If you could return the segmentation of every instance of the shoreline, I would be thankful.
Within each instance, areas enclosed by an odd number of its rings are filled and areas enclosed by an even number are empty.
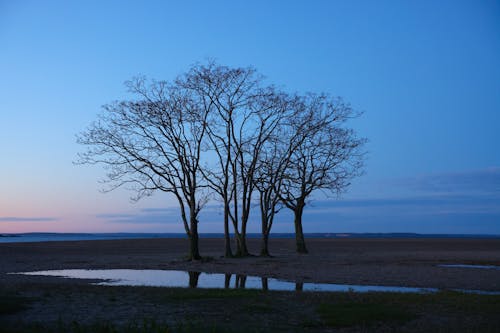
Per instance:
[[[60,242],[10,243],[0,244],[0,332],[148,332],[161,330],[168,332],[204,332],[208,331],[243,332],[253,331],[258,332],[354,332],[378,331],[385,332],[498,332],[500,304],[498,295],[471,294],[451,291],[457,289],[500,291],[500,270],[436,266],[440,264],[467,264],[500,265],[500,240],[462,239],[306,239],[309,255],[295,254],[294,239],[275,239],[269,242],[272,257],[222,258],[224,239],[200,239],[201,255],[209,257],[207,261],[189,262],[184,259],[188,249],[187,239],[138,239]],[[91,280],[12,274],[7,273],[57,269],[151,269],[234,274],[273,278],[295,282],[295,291],[265,290],[262,278],[262,290],[241,287],[229,289],[212,289],[181,287],[109,286],[91,284],[103,280]],[[359,285],[394,286],[451,290],[437,293],[362,292],[347,291],[327,292],[299,291],[309,282]],[[248,239],[250,253],[259,253],[260,239]],[[344,317],[351,318],[340,325],[333,321]],[[229,279],[237,284],[238,276]]]
[[[209,257],[207,261],[189,262],[184,259],[188,248],[187,239],[165,238],[148,239],[91,240],[21,243],[0,243],[0,285],[41,281],[39,277],[14,277],[5,273],[60,269],[152,269],[196,271],[211,273],[225,273],[267,277],[301,282],[417,287],[422,288],[483,290],[488,291],[500,291],[500,270],[492,270],[457,267],[443,267],[438,265],[456,264],[500,266],[500,239],[480,239],[366,238],[337,239],[331,238],[311,238],[305,240],[310,253],[305,255],[294,253],[294,239],[272,239],[269,244],[272,257],[222,258],[223,238],[200,238],[200,251],[202,256]],[[251,253],[260,253],[260,239],[248,239],[248,246]]]
[[[6,233],[0,234],[0,244],[7,243],[15,243],[38,242],[71,241],[110,240],[131,239],[187,239],[186,233],[67,233],[45,232],[31,232],[29,233]],[[429,234],[407,233],[354,233],[332,232],[326,232],[322,233],[304,233],[306,239],[411,239],[496,239],[500,240],[500,235],[488,234]],[[295,233],[271,233],[268,239],[295,239]],[[224,238],[224,233],[199,233],[199,239],[220,239]],[[247,233],[247,239],[262,239],[262,233]],[[229,236],[234,239],[234,233]]]

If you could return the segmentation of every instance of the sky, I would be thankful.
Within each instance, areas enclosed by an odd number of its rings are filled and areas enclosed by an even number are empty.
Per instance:
[[[349,124],[359,135],[368,139],[365,174],[355,180],[342,196],[332,198],[320,193],[305,207],[304,232],[396,232],[500,234],[500,1],[304,1],[60,1],[0,0],[0,233],[23,232],[183,232],[175,200],[166,193],[159,193],[136,203],[129,201],[133,194],[123,189],[104,194],[99,191],[105,172],[102,167],[74,165],[78,153],[84,150],[76,142],[76,136],[96,118],[104,104],[128,97],[123,82],[138,75],[170,81],[196,63],[211,59],[228,66],[253,66],[271,82],[290,92],[323,92],[342,97],[364,115]],[[201,214],[199,232],[222,232],[220,203],[211,202]],[[284,210],[273,226],[274,232],[293,232],[292,215]],[[248,232],[259,232],[258,216],[253,214]]]

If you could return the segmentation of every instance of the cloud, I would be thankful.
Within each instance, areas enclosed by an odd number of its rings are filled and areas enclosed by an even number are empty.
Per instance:
[[[177,224],[181,222],[180,209],[179,207],[173,207],[159,208],[154,207],[150,208],[141,209],[138,213],[134,214],[108,213],[96,215],[97,218],[104,219],[109,222],[116,223],[147,224]],[[200,220],[206,221],[207,220],[219,221],[222,210],[216,203],[212,205],[206,205],[200,213]]]
[[[103,219],[110,223],[135,224],[149,224],[178,225],[180,228],[180,232],[184,230],[182,226],[182,220],[179,207],[171,207],[163,208],[147,208],[141,209],[138,213],[134,214],[107,213],[97,215],[96,217]],[[216,203],[205,206],[201,211],[198,218],[201,224],[206,225],[209,223],[218,224],[222,229],[223,213],[222,206]],[[250,217],[250,224],[257,224],[260,220],[260,216],[258,211],[258,207],[254,208]]]
[[[110,222],[114,223],[149,224],[161,224],[176,223],[180,220],[179,209],[180,208],[174,207],[170,208],[146,208],[135,214],[109,213],[102,214],[96,215],[97,218],[104,219]]]
[[[145,208],[141,210],[141,212],[148,213],[158,213],[171,212],[173,208]]]
[[[340,199],[310,200],[304,211],[304,227],[310,232],[340,230],[348,232],[398,232],[489,233],[500,234],[500,167],[457,173],[445,173],[395,180],[385,184],[392,196],[373,195],[360,199]],[[179,207],[158,208],[153,207],[143,209],[134,214],[102,214],[98,216],[112,223],[161,224],[177,225],[182,232],[180,212]],[[222,232],[222,204],[215,202],[204,207],[199,216],[200,227],[206,226],[210,232]],[[275,217],[275,232],[293,232],[293,215],[290,210],[284,209]],[[249,224],[249,232],[260,232],[260,216],[258,206],[252,209]],[[403,193],[398,190],[402,185],[407,190]]]
[[[51,217],[15,217],[9,216],[11,217],[0,217],[0,222],[48,222],[57,221],[58,219],[59,218]]]
[[[385,197],[374,195],[361,199],[326,200],[312,201],[305,207],[303,220],[307,223],[315,225],[314,229],[321,230],[371,231],[412,232],[477,233],[500,234],[500,167],[462,172],[436,174],[393,180],[381,186],[386,186]],[[401,187],[406,190],[401,194]],[[392,197],[386,194],[392,192]]]
[[[500,195],[500,167],[486,168],[488,169],[473,170],[462,172],[445,173],[428,175],[403,179],[396,182],[401,186],[406,186],[414,190],[430,193],[451,193],[474,194],[496,194]]]
[[[336,201],[334,200],[312,202],[306,207],[311,211],[318,213],[332,211],[355,211],[361,209],[406,209],[414,207],[420,210],[426,210],[435,208],[454,207],[459,211],[463,211],[465,209],[474,207],[482,211],[493,211],[500,214],[500,198],[495,196],[477,195],[453,195],[428,196],[413,196],[402,198],[398,198],[343,200]]]
[[[399,218],[403,223],[406,218],[430,216],[439,217],[446,215],[486,215],[496,216],[500,223],[500,198],[496,197],[478,196],[462,196],[458,197],[452,195],[436,197],[414,197],[383,199],[369,199],[337,201],[327,201],[313,202],[306,207],[305,214],[313,216],[318,219],[328,219],[329,214],[340,215],[345,218],[356,217],[365,217],[367,220],[375,216],[379,216],[386,219]]]
[[[133,217],[136,215],[130,214],[112,213],[103,213],[105,214],[100,214],[96,215],[97,218],[102,219],[111,219],[128,218]]]

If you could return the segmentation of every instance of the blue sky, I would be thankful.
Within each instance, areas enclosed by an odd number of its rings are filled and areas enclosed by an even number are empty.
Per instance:
[[[500,24],[500,3],[496,1],[170,1],[0,1],[0,232],[31,231],[113,231],[182,232],[172,198],[162,193],[133,205],[126,190],[101,195],[98,181],[105,174],[101,167],[77,166],[72,164],[81,148],[75,142],[75,135],[95,119],[103,104],[126,97],[123,82],[138,74],[168,80],[188,69],[191,64],[210,58],[231,66],[254,66],[272,82],[291,92],[322,91],[341,96],[365,115],[351,123],[360,135],[369,139],[366,171],[340,199],[328,200],[320,195],[307,207],[304,226],[306,232],[393,232],[500,233]],[[201,232],[221,232],[218,205],[213,202],[200,225]],[[289,215],[282,214],[274,227],[280,232],[293,231]],[[249,228],[258,233],[259,225],[254,221]]]

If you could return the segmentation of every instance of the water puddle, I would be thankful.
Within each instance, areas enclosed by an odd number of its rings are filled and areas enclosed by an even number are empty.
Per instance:
[[[15,273],[11,274],[21,274],[35,276],[51,276],[55,277],[98,280],[103,280],[92,284],[108,286],[142,286],[165,287],[234,289],[239,288],[285,291],[307,291],[330,292],[390,292],[413,293],[432,293],[440,291],[435,288],[422,288],[391,286],[357,285],[321,283],[296,282],[280,280],[278,279],[234,274],[207,273],[170,270],[144,270],[122,269],[94,270],[78,269],[68,269]],[[454,290],[467,293],[499,295],[500,292],[492,291],[468,290]]]
[[[479,269],[483,269],[500,270],[500,266],[490,265],[481,265],[463,264],[440,264],[442,265],[438,265],[438,267],[455,268],[466,268]]]

